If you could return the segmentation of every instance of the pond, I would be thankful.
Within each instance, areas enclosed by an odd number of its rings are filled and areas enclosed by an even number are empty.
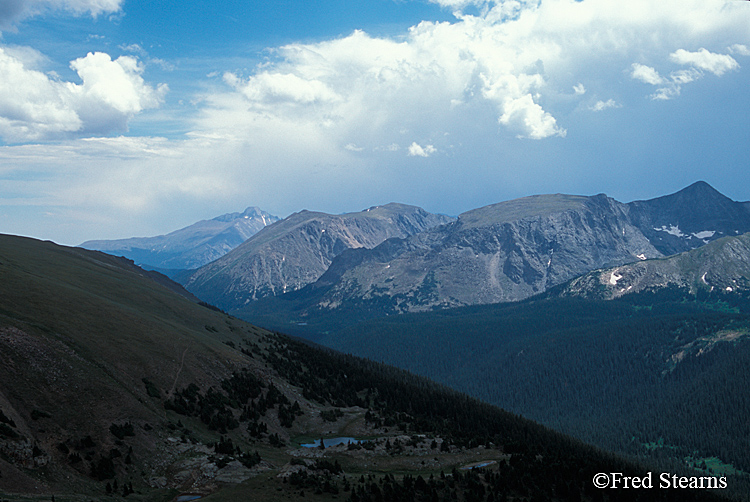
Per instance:
[[[481,468],[498,463],[494,460],[490,460],[492,461],[489,461],[478,463],[468,465],[460,468],[462,470],[469,470]]]
[[[343,444],[356,443],[354,444],[363,442],[363,440],[358,440],[354,438],[350,437],[337,437],[335,438],[331,438],[323,439],[323,446],[327,448],[328,447],[335,446]],[[315,448],[320,447],[321,443],[321,439],[317,439],[312,443],[306,443],[299,445],[306,448]]]
[[[202,497],[200,495],[186,494],[185,495],[181,495],[176,498],[176,502],[187,502],[199,499]]]

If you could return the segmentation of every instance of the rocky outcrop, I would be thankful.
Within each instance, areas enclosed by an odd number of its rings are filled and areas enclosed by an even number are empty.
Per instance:
[[[418,207],[392,203],[371,208],[361,212],[338,215],[307,211],[298,212],[279,222],[264,229],[237,248],[220,259],[199,269],[183,282],[187,289],[202,299],[227,310],[236,309],[255,299],[294,291],[317,280],[328,268],[334,258],[346,250],[354,248],[372,248],[392,237],[405,237],[451,221],[449,217],[429,213]]]

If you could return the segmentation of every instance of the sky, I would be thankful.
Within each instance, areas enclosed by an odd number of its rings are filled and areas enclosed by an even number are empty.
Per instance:
[[[255,206],[282,217],[303,209],[341,214],[395,201],[450,215],[513,198],[542,193],[605,194],[623,202],[661,196],[703,179],[733,200],[750,201],[750,2],[741,0],[343,0],[254,2],[242,0],[0,0],[0,231],[74,245],[87,240],[160,235],[205,219]]]

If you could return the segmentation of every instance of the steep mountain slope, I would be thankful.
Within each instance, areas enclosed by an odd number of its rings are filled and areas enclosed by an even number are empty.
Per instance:
[[[460,215],[455,223],[424,232],[401,240],[390,240],[371,250],[355,250],[343,253],[313,287],[312,291],[326,289],[318,304],[323,308],[336,308],[343,304],[359,302],[376,305],[388,312],[405,312],[464,305],[512,301],[525,298],[604,264],[620,264],[661,255],[629,220],[627,206],[602,195],[591,197],[560,195],[547,195],[523,198],[477,209]]]
[[[605,196],[540,195],[495,204],[461,214],[455,222],[400,239],[390,239],[374,248],[347,250],[336,257],[320,279],[297,294],[280,297],[287,302],[264,301],[257,305],[249,304],[237,310],[237,315],[276,326],[295,321],[327,332],[333,324],[346,324],[346,316],[356,319],[458,306],[522,300],[602,266],[619,266],[702,246],[725,235],[735,235],[750,227],[750,215],[744,203],[733,202],[702,181],[675,194],[651,200],[623,204]],[[318,321],[327,317],[334,319],[326,326]]]
[[[646,261],[591,272],[573,280],[549,293],[555,296],[577,296],[590,298],[613,299],[624,295],[646,291],[657,292],[663,289],[683,289],[694,295],[700,292],[704,294],[716,291],[731,293],[745,292],[750,291],[750,232],[736,237],[724,237],[699,248],[666,258]]]
[[[206,265],[181,282],[193,293],[205,300],[227,310],[237,309],[254,299],[296,290],[316,280],[326,271],[332,260],[348,248],[371,248],[392,237],[403,237],[452,221],[448,216],[431,214],[418,207],[392,203],[371,208],[361,212],[338,215],[306,211],[301,211],[261,231],[235,250],[213,263]]]
[[[109,254],[126,257],[141,265],[159,269],[195,269],[217,259],[236,247],[263,228],[281,219],[255,207],[250,207],[241,213],[230,213],[208,220],[204,220],[162,236],[113,240],[100,240],[84,242],[81,246],[86,249],[103,251]]]
[[[674,194],[645,201],[635,201],[628,204],[632,221],[662,254],[670,255],[697,248],[708,242],[726,236],[734,236],[750,231],[750,213],[746,203],[736,202],[721,194],[705,182],[699,181]]]
[[[433,500],[722,500],[719,490],[656,490],[632,494],[626,489],[598,490],[591,481],[598,471],[644,476],[647,468],[635,466],[498,409],[394,369],[313,347],[257,328],[176,295],[124,260],[100,253],[17,237],[0,236],[0,499],[9,500],[109,500],[120,494],[139,501],[186,500],[200,495],[208,500],[236,501],[255,500]],[[352,435],[362,444],[306,448],[299,443]],[[712,477],[675,467],[674,472],[708,484]]]

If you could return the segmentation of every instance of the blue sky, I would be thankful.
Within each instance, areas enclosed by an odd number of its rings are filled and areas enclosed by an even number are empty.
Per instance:
[[[623,202],[671,193],[701,178],[735,200],[750,200],[750,2],[735,0],[630,0],[393,0],[306,2],[74,0],[6,0],[0,7],[0,231],[74,244],[87,240],[163,234],[196,221],[255,205],[281,217],[302,209],[341,213],[398,200],[451,215],[484,205],[535,193],[607,194]]]

